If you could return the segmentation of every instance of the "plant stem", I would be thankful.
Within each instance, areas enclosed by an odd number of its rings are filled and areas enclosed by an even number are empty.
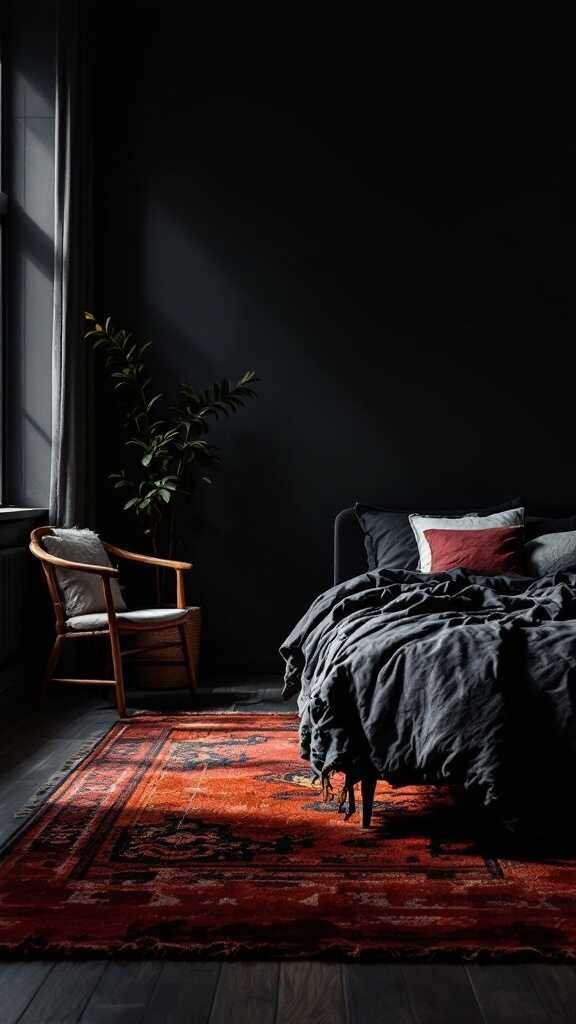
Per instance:
[[[155,568],[155,583],[156,603],[159,607],[161,604],[161,571],[160,566],[156,565]],[[154,557],[159,557],[158,545],[157,540],[158,525],[156,522],[151,531],[151,535],[152,549]]]
[[[176,497],[174,497],[171,503],[170,517],[169,522],[168,545],[168,558],[173,558],[174,552],[175,514]]]

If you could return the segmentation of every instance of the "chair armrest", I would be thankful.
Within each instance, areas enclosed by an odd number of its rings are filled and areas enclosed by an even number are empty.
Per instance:
[[[119,576],[119,570],[111,566],[102,566],[85,563],[70,561],[51,554],[44,550],[36,541],[32,540],[29,546],[31,553],[40,560],[51,564],[58,568],[74,571],[85,572],[98,575],[109,578],[115,578]]]
[[[119,548],[105,542],[104,546],[107,552],[114,557],[125,560],[133,561],[154,566],[170,568],[181,571],[187,571],[193,568],[192,563],[178,561],[151,556],[129,551]]]

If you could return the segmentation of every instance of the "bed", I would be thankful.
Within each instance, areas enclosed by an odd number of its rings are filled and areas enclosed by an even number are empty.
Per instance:
[[[355,812],[355,785],[361,784],[363,826],[370,826],[376,783],[381,778],[396,786],[420,784],[454,785],[483,807],[511,821],[536,800],[545,801],[550,785],[571,784],[576,764],[576,565],[543,575],[484,575],[462,568],[425,574],[411,569],[370,566],[356,508],[345,509],[336,517],[334,531],[334,585],[314,601],[280,648],[286,667],[284,697],[298,696],[301,753],[322,785],[326,800],[336,795],[335,778],[344,778],[336,802],[347,816]],[[576,543],[575,519],[571,518],[544,527]],[[531,527],[535,545],[539,543],[534,517]]]

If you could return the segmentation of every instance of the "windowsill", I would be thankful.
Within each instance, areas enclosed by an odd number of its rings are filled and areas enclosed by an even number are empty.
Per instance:
[[[0,508],[0,520],[3,522],[38,518],[47,515],[48,508],[28,508],[4,506]]]
[[[30,508],[3,506],[0,510],[0,550],[2,551],[8,548],[27,547],[31,530],[48,522],[48,510],[44,508]]]

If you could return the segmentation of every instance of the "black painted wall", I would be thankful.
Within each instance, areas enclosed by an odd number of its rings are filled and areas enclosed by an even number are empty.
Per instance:
[[[198,562],[197,591],[206,611],[209,664],[270,665],[278,645],[315,594],[331,582],[332,517],[355,499],[401,504],[477,504],[520,493],[538,506],[574,508],[572,325],[569,320],[574,149],[537,109],[526,110],[480,95],[438,98],[423,81],[410,96],[391,91],[378,72],[358,75],[292,59],[258,65],[258,47],[180,34],[175,5],[150,3],[136,24],[115,14],[92,30],[98,70],[96,103],[99,311],[155,341],[158,371],[166,387],[188,377],[201,384],[254,367],[263,379],[260,399],[235,420],[213,431],[225,464],[215,488],[201,495],[184,544]],[[112,465],[109,403],[102,419],[102,473]],[[102,514],[120,535],[126,529],[106,494]]]

